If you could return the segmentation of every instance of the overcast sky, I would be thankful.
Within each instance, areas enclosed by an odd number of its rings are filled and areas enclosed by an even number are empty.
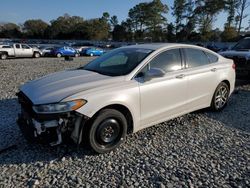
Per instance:
[[[23,22],[28,19],[41,19],[47,22],[60,16],[66,13],[71,15],[80,16],[85,19],[101,17],[103,12],[109,12],[111,16],[117,14],[119,21],[125,20],[128,15],[128,10],[138,3],[142,2],[151,1],[149,0],[2,0],[0,8],[0,22],[13,22],[18,24]],[[223,29],[226,18],[225,12],[218,16],[216,21],[213,28],[217,28]],[[166,4],[171,8],[173,4],[173,0],[162,0],[162,2]],[[170,11],[167,17],[169,22],[173,22],[174,19]],[[242,22],[244,27],[248,25],[248,24],[249,17]],[[250,7],[249,7],[247,12],[250,12]]]

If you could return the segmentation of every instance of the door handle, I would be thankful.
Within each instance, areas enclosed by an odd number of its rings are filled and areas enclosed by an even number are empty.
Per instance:
[[[176,77],[177,79],[181,79],[185,77],[185,75],[183,74],[178,75]]]
[[[217,68],[212,68],[211,70],[212,72],[216,72],[217,70]]]

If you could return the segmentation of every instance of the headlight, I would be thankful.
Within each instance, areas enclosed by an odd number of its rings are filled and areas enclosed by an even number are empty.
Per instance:
[[[76,100],[65,102],[63,102],[51,104],[39,105],[33,106],[33,110],[37,113],[41,113],[45,114],[50,113],[60,113],[67,112],[79,109],[81,107],[87,103],[87,101],[86,100],[78,99],[80,100]]]

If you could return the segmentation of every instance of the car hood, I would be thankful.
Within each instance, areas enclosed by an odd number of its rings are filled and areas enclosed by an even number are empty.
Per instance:
[[[60,101],[67,97],[77,93],[98,87],[113,83],[120,82],[123,77],[112,77],[99,74],[91,71],[82,70],[76,69],[78,70],[70,70],[51,74],[35,80],[29,82],[23,85],[20,89],[35,105],[40,104],[55,103]]]
[[[249,57],[250,59],[250,50],[242,51],[230,50],[228,51],[220,52],[220,55],[229,57],[238,56],[245,57]]]

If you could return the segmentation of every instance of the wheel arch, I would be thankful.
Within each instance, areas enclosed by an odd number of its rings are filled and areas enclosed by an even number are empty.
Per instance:
[[[221,81],[220,83],[224,82],[224,83],[228,85],[230,91],[231,88],[230,83],[229,81],[225,79],[226,80]]]
[[[7,54],[5,55],[9,56],[8,51],[2,51],[1,50],[0,55],[3,54]]]
[[[128,125],[128,134],[133,133],[134,129],[134,123],[133,116],[131,112],[128,107],[124,106],[126,105],[118,104],[109,104],[111,105],[107,105],[98,110],[91,118],[91,119],[95,119],[93,118],[97,117],[98,113],[102,110],[107,109],[114,109],[122,113],[125,117],[127,121]]]

